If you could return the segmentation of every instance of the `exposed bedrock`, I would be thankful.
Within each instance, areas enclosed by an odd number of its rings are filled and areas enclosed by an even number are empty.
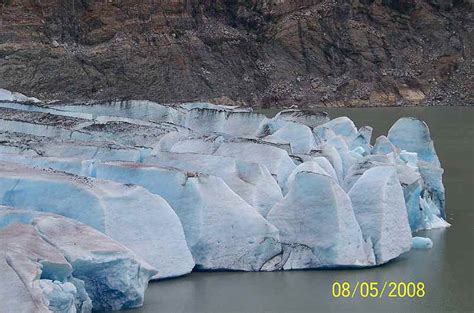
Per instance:
[[[0,87],[22,92],[30,96],[50,99],[148,99],[164,103],[209,100],[223,104],[247,103],[257,106],[301,106],[449,105],[472,104],[472,27],[473,23],[472,2],[468,0],[374,1],[323,0],[181,1],[139,1],[135,0],[87,1],[69,1],[53,0],[43,1],[9,0],[2,3],[2,26],[0,30]]]

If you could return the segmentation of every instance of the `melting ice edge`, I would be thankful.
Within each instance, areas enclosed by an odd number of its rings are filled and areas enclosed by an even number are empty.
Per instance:
[[[428,239],[412,238],[413,231],[450,226],[445,220],[445,193],[442,181],[443,173],[427,124],[414,118],[400,118],[390,129],[387,136],[379,136],[371,146],[372,127],[365,126],[358,129],[348,117],[331,118],[325,113],[286,109],[270,119],[249,109],[201,103],[167,106],[147,101],[137,101],[79,104],[46,104],[36,99],[0,89],[0,302],[7,312],[89,312],[93,310],[116,310],[137,307],[143,304],[144,292],[150,279],[160,279],[184,275],[194,270],[221,270],[266,271],[300,269],[374,266],[385,263],[414,247],[432,247]]]

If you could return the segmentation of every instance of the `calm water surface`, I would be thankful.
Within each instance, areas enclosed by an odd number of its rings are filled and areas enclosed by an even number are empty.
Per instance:
[[[435,246],[429,251],[419,250],[411,251],[388,264],[376,268],[353,270],[325,270],[260,273],[227,272],[223,273],[194,273],[185,277],[151,283],[147,291],[144,307],[130,312],[144,312],[179,313],[184,312],[221,313],[236,312],[255,313],[259,312],[284,313],[309,312],[474,312],[474,212],[473,208],[474,182],[473,164],[474,160],[474,108],[439,107],[422,108],[391,108],[325,109],[333,117],[348,115],[358,126],[369,125],[375,129],[373,139],[382,134],[386,134],[391,125],[401,116],[413,116],[423,119],[430,127],[435,146],[445,171],[444,179],[447,195],[447,216],[452,228],[419,232],[421,236],[431,237]],[[424,298],[385,299],[333,299],[330,294],[333,281],[354,283],[358,281],[376,281],[382,283],[386,281],[425,282],[427,293]],[[266,111],[269,116],[276,112]]]

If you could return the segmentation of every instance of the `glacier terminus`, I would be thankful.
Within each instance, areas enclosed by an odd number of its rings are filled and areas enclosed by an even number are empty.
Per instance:
[[[443,171],[427,124],[415,118],[405,117],[395,122],[386,135],[373,139],[371,126],[358,127],[347,117],[330,118],[327,113],[288,109],[271,118],[247,108],[201,103],[166,105],[139,100],[83,103],[49,103],[0,89],[0,303],[6,312],[85,312],[135,308],[142,305],[148,281],[182,276],[194,271],[274,271],[304,269],[359,268],[383,265],[411,249],[430,249],[433,245],[430,239],[411,236],[416,231],[450,226],[446,221]]]

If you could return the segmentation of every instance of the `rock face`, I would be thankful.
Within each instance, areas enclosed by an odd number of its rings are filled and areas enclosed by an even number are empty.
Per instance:
[[[143,305],[144,293],[150,278],[158,272],[154,268],[137,257],[133,252],[101,233],[88,226],[60,216],[42,213],[2,208],[0,212],[0,277],[0,298],[3,310],[9,312],[91,312],[92,308],[96,310],[117,310],[137,307]]]
[[[1,6],[2,23],[0,29],[0,87],[47,99],[85,99],[133,98],[168,102],[212,99],[217,103],[235,103],[241,101],[259,106],[292,105],[362,106],[414,104],[472,104],[472,41],[470,37],[473,23],[472,1],[431,0],[413,1],[329,1],[300,0],[258,1],[139,1],[135,0],[105,1],[41,1],[9,0]]]

